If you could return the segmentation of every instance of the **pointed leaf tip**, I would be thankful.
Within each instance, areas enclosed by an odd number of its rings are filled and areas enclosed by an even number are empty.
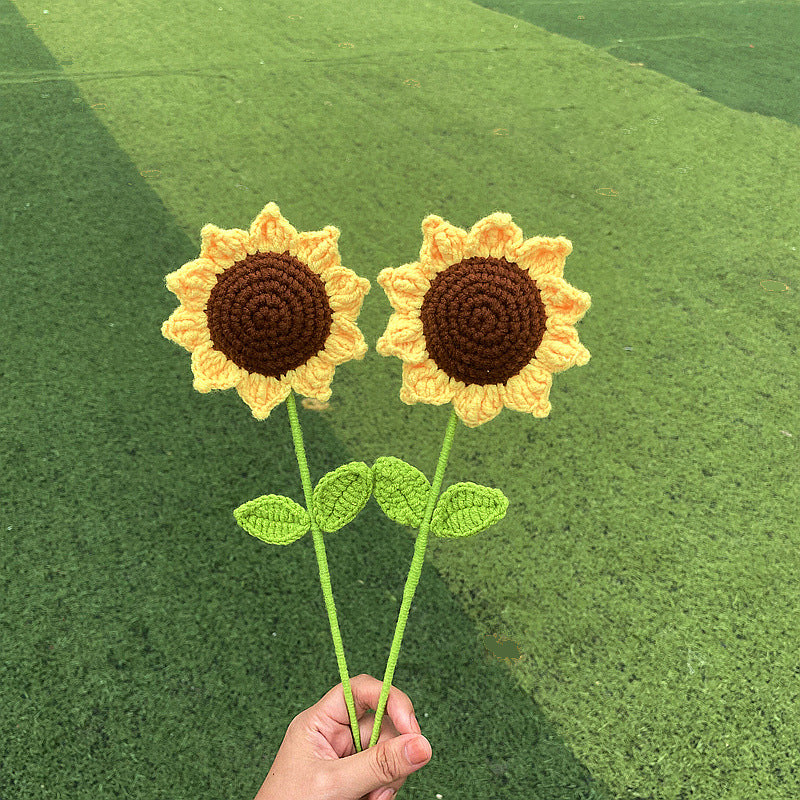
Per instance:
[[[462,482],[449,487],[440,497],[434,510],[431,526],[431,530],[437,537],[452,538],[462,538],[474,535],[485,530],[501,520],[505,516],[509,502],[505,495],[500,490],[468,482]]]
[[[239,526],[251,535],[269,544],[288,545],[302,537],[310,529],[310,519],[306,510],[288,497],[276,495],[266,495],[245,503],[234,510],[233,514]]]
[[[351,522],[363,509],[372,493],[373,485],[373,477],[371,468],[365,462],[350,462],[323,476],[313,491],[312,500],[314,517],[320,529],[325,532],[335,532]]]
[[[421,471],[398,458],[392,457],[382,457],[377,459],[373,467],[374,483],[373,491],[375,498],[388,518],[403,525],[419,528],[422,523],[431,486],[428,480]]]

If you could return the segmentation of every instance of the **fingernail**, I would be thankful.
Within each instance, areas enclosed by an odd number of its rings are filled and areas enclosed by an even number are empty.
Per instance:
[[[388,788],[378,796],[378,800],[391,800],[395,797],[396,793],[394,789]]]
[[[405,748],[407,757],[412,764],[418,764],[427,760],[432,755],[432,750],[430,745],[425,737],[420,735],[409,741]]]

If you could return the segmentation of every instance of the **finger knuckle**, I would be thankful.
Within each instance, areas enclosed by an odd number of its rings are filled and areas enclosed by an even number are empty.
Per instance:
[[[383,746],[376,749],[373,767],[377,778],[383,782],[389,782],[394,780],[398,772],[396,759],[391,751]]]
[[[393,686],[393,691],[396,692],[397,697],[404,702],[411,703],[410,697],[406,693],[399,689]]]

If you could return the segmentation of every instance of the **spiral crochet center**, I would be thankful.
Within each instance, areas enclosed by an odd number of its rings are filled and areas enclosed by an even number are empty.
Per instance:
[[[305,363],[322,349],[331,330],[332,313],[324,283],[310,268],[287,251],[281,254],[274,252],[252,254],[237,262],[220,274],[207,302],[206,312],[212,345],[238,366],[249,372],[277,378]]]
[[[538,288],[527,272],[505,258],[473,257],[447,267],[435,277],[423,300],[420,316],[428,354],[440,369],[450,377],[467,385],[503,384],[519,372],[532,360],[546,329],[546,311]]]

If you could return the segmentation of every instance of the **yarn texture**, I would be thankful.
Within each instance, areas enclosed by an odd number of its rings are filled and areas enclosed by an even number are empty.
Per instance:
[[[382,457],[377,459],[373,467],[374,481],[374,496],[388,518],[403,525],[418,528],[422,523],[431,486],[429,481],[418,469],[395,457]]]
[[[362,462],[353,462],[342,466],[324,476],[319,482],[313,492],[313,504],[316,521],[321,531],[329,533],[336,531],[348,524],[359,514],[372,494],[373,486],[373,474],[368,465]]]
[[[469,233],[432,214],[421,223],[424,237],[418,262],[381,270],[377,279],[395,310],[375,348],[383,356],[397,356],[404,362],[400,399],[407,404],[422,402],[440,405],[451,401],[460,419],[471,428],[495,418],[504,407],[545,418],[552,410],[548,397],[554,373],[589,362],[590,353],[580,342],[574,326],[590,307],[591,297],[563,280],[564,263],[573,246],[566,238],[533,237],[526,240],[509,213],[497,212],[477,221]]]
[[[495,418],[504,407],[540,417],[549,415],[552,374],[590,361],[574,326],[591,306],[590,296],[565,282],[562,271],[573,244],[562,236],[525,238],[508,213],[498,211],[480,220],[467,232],[432,214],[422,220],[423,241],[418,262],[382,270],[377,277],[394,310],[375,349],[403,361],[400,399],[405,403],[453,404],[433,479],[429,480],[419,469],[394,456],[379,457],[371,467],[357,460],[326,473],[313,488],[293,392],[327,402],[336,365],[364,357],[368,346],[355,322],[371,285],[340,263],[337,228],[299,233],[281,214],[276,203],[268,203],[246,230],[203,226],[200,256],[165,277],[167,287],[181,303],[161,328],[162,334],[190,351],[195,390],[202,392],[235,388],[256,419],[264,419],[285,400],[306,505],[273,493],[243,503],[232,513],[241,528],[264,543],[285,546],[311,532],[355,749],[361,751],[361,738],[334,601],[323,536],[340,530],[354,520],[372,496],[389,519],[418,531],[368,746],[377,742],[414,594],[420,579],[429,534],[450,540],[474,536],[502,520],[510,503],[501,490],[462,481],[440,493],[458,419],[473,428]]]
[[[508,509],[508,500],[501,491],[469,482],[462,482],[449,487],[439,498],[433,510],[429,531],[438,537],[461,538],[481,532],[502,519]],[[423,523],[432,485],[418,469],[396,457],[381,457],[373,465],[375,498],[387,517],[400,524],[419,528]]]
[[[371,284],[341,264],[337,243],[340,231],[331,225],[320,231],[299,233],[282,215],[278,206],[272,201],[263,208],[246,231],[238,229],[223,230],[209,223],[202,228],[200,256],[164,278],[168,289],[178,297],[180,305],[162,326],[162,334],[192,352],[193,387],[201,393],[235,388],[256,419],[264,419],[293,391],[322,402],[331,398],[330,386],[336,366],[352,359],[363,359],[368,347],[355,321]]]
[[[223,230],[209,223],[202,228],[200,257],[166,276],[166,287],[176,295],[181,303],[161,328],[162,334],[190,351],[195,390],[202,392],[235,388],[256,419],[264,420],[279,403],[286,402],[306,504],[305,509],[286,496],[266,495],[238,506],[233,515],[241,528],[267,544],[289,545],[311,530],[319,568],[319,575],[356,749],[361,750],[358,723],[333,595],[322,533],[339,529],[358,514],[372,492],[372,474],[366,464],[351,463],[324,477],[313,493],[293,391],[318,401],[328,401],[335,367],[351,359],[363,359],[368,346],[355,323],[370,283],[341,265],[337,245],[339,230],[329,225],[321,231],[299,233],[281,214],[277,205],[271,201],[254,219],[248,231],[237,229]]]
[[[235,509],[234,516],[238,524],[250,534],[266,543],[281,545],[288,545],[300,538],[310,529],[310,519],[306,510],[289,498],[277,495],[266,495],[248,502]]]
[[[431,530],[436,536],[450,538],[461,538],[474,535],[490,527],[503,518],[507,510],[509,502],[505,495],[499,490],[469,482],[462,482],[449,487],[440,497],[434,510],[431,522]]]

